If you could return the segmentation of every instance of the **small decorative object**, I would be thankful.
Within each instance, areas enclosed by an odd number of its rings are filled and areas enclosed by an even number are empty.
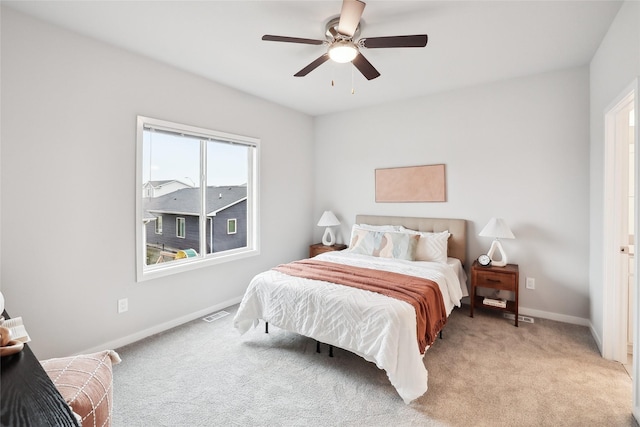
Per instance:
[[[340,225],[340,222],[333,213],[332,211],[325,211],[316,225],[326,227],[322,240],[323,245],[328,246],[332,246],[336,243],[335,239],[335,235],[330,227]]]
[[[480,265],[485,267],[490,265],[491,263],[491,259],[487,254],[483,254],[478,257],[478,262]]]
[[[24,343],[12,338],[11,330],[8,328],[0,326],[0,356],[7,356],[19,352],[23,349]]]
[[[0,327],[0,347],[4,347],[8,345],[8,344],[11,340],[11,330],[5,327]]]
[[[502,267],[507,266],[507,256],[503,249],[499,239],[514,239],[515,237],[503,219],[493,217],[489,222],[482,230],[479,234],[479,236],[488,237],[493,237],[494,240],[487,254],[493,266]],[[496,251],[500,251],[500,260],[496,259],[494,255]]]

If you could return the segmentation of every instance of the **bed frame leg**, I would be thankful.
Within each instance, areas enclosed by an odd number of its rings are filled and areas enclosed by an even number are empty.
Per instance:
[[[321,353],[320,344],[320,342],[318,341],[316,341],[316,351],[317,353]]]
[[[333,354],[333,346],[331,345],[329,345],[329,357],[334,357]]]
[[[266,334],[270,333],[268,331],[268,324],[269,326],[268,322],[265,322],[265,332]]]
[[[439,338],[442,339],[443,339],[443,336],[442,329],[439,333]]]

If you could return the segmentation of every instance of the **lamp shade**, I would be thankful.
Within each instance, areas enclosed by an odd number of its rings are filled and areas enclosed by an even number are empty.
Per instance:
[[[316,225],[321,226],[327,227],[340,225],[340,222],[333,213],[332,211],[324,211],[324,212],[319,221]]]
[[[482,230],[479,234],[479,236],[486,237],[491,237],[499,239],[514,239],[515,237],[506,223],[502,218],[498,218],[494,217],[489,222]]]

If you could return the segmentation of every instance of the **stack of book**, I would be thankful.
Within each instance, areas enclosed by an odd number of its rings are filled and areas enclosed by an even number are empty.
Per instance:
[[[31,341],[30,337],[24,325],[21,317],[17,317],[6,320],[2,316],[2,320],[0,320],[0,326],[2,326],[9,329],[11,334],[11,339],[26,343]]]
[[[484,306],[485,305],[502,308],[506,308],[508,302],[504,299],[497,299],[485,297],[483,301]]]

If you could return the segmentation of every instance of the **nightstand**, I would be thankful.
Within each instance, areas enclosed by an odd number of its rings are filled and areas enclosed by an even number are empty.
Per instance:
[[[336,244],[332,246],[326,246],[321,243],[310,245],[309,250],[309,257],[311,258],[321,253],[333,251],[340,251],[346,249],[348,245],[340,244]]]
[[[519,269],[517,264],[508,264],[503,267],[497,267],[493,266],[483,267],[475,260],[471,268],[470,310],[470,317],[473,317],[474,307],[476,306],[515,314],[515,326],[518,327],[518,305],[519,283]],[[479,287],[514,292],[514,300],[506,301],[506,307],[496,307],[484,304],[483,301],[484,297],[476,295],[476,288]]]

